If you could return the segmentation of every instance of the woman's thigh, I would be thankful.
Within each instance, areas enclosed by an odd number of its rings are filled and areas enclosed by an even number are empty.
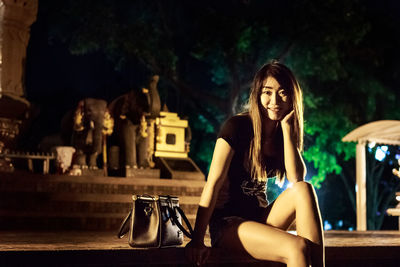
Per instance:
[[[233,253],[243,253],[251,256],[256,259],[263,260],[277,261],[285,263],[288,261],[288,257],[291,251],[299,251],[300,248],[306,246],[305,240],[303,238],[293,235],[282,230],[265,224],[252,221],[237,220],[224,229],[218,244],[218,246],[223,248]]]

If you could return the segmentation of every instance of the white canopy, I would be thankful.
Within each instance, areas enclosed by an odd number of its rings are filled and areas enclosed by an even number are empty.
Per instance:
[[[396,145],[400,145],[400,121],[394,120],[382,120],[365,124],[352,131],[342,138],[342,141],[347,142],[358,142],[356,149],[356,187],[357,221],[357,230],[367,230],[366,185],[366,155],[365,147],[367,142],[374,142],[379,144]]]
[[[400,145],[400,121],[396,120],[381,120],[368,123],[357,128],[352,131],[342,138],[342,141],[347,142],[360,142],[358,143],[374,142],[379,144],[396,145]]]

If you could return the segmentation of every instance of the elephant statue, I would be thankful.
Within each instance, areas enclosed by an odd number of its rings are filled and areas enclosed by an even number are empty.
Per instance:
[[[109,104],[109,109],[115,122],[114,131],[111,144],[115,145],[119,147],[119,164],[113,168],[121,168],[130,169],[155,167],[152,158],[152,149],[154,137],[154,131],[151,130],[154,124],[150,123],[159,115],[161,107],[159,95],[157,89],[157,84],[160,77],[156,75],[151,77],[148,87],[140,90],[133,90],[117,98]],[[115,160],[110,159],[110,162]]]
[[[87,98],[79,102],[75,111],[73,126],[72,139],[71,141],[76,150],[72,165],[78,166],[83,169],[87,168],[92,169],[98,169],[97,162],[98,155],[102,153],[106,135],[110,135],[112,133],[113,121],[107,109],[107,102],[101,99]]]

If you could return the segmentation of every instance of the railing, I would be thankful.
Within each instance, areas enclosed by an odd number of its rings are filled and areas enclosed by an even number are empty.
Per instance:
[[[55,154],[53,153],[39,153],[27,152],[11,151],[13,152],[1,153],[0,154],[0,158],[12,158],[27,159],[28,163],[28,167],[29,171],[33,172],[33,160],[43,160],[43,174],[48,174],[49,172],[50,160],[55,159]]]

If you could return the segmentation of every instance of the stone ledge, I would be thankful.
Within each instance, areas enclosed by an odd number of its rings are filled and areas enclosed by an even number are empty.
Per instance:
[[[172,248],[139,250],[130,248],[127,242],[127,238],[117,239],[116,232],[74,231],[52,232],[42,232],[0,231],[0,266],[108,266],[192,266],[185,260],[183,247]],[[399,261],[400,235],[399,231],[365,231],[361,232],[329,231],[325,233],[326,249],[326,266],[331,267],[355,266],[359,267],[386,266],[398,266]],[[281,264],[270,262],[261,262],[242,255],[232,255],[217,249],[213,248],[208,263],[204,266],[285,266]],[[209,239],[206,239],[206,244],[209,245]]]
[[[194,266],[185,259],[184,248],[180,247],[178,248],[150,249],[140,250],[127,249],[125,250],[85,250],[37,251],[15,251],[4,253],[0,253],[0,264],[3,266],[23,266],[28,263],[31,266]],[[228,255],[217,250],[213,249],[207,262],[204,266],[253,266],[276,267],[283,267],[283,264],[273,262],[259,261],[246,257],[235,255]]]

